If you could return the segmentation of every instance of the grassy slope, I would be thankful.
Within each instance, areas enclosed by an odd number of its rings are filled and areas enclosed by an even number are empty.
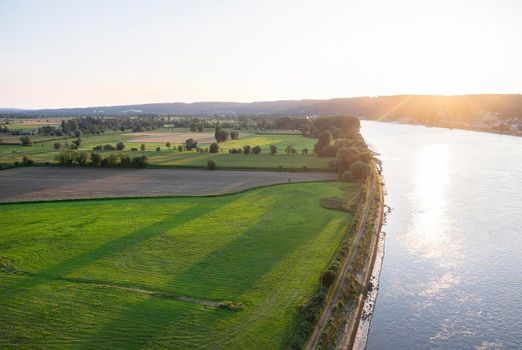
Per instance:
[[[310,153],[316,140],[298,135],[248,135],[237,140],[230,140],[219,145],[225,150],[232,148],[239,148],[247,144],[253,147],[257,145],[261,146],[264,154],[256,155],[231,154],[225,153],[213,154],[205,153],[199,154],[195,152],[178,152],[175,148],[167,149],[163,143],[146,143],[146,152],[130,151],[131,146],[139,149],[140,143],[126,143],[126,149],[122,152],[114,152],[133,156],[145,154],[149,159],[152,166],[181,167],[206,167],[208,159],[214,159],[220,168],[257,168],[276,169],[280,166],[286,169],[302,169],[304,165],[310,170],[326,169],[330,158],[322,158],[311,155],[305,155],[289,156],[284,153],[287,145],[292,145],[299,151],[307,147]],[[26,155],[37,163],[54,162],[55,158],[60,152],[53,149],[54,142],[60,142],[64,144],[64,139],[37,143],[32,146],[26,147],[19,145],[0,145],[0,164],[11,165],[16,161],[21,161],[23,156]],[[80,150],[90,152],[95,145],[110,143],[114,145],[119,141],[125,141],[136,137],[117,134],[108,134],[99,136],[84,136]],[[278,153],[275,157],[267,155],[270,144],[275,144],[278,148]],[[157,146],[161,147],[161,152],[154,152]],[[66,141],[70,143],[76,138],[70,138]],[[100,152],[105,156],[111,152]],[[166,132],[163,128],[160,132]]]
[[[318,200],[325,196],[340,195],[347,185],[338,183],[310,183],[273,186],[221,197],[90,201],[5,205],[0,206],[0,218],[4,224],[0,236],[0,266],[19,273],[0,272],[0,347],[32,347],[59,348],[66,346],[90,348],[94,346],[129,348],[144,346],[155,348],[173,347],[244,348],[277,348],[282,345],[297,307],[316,286],[319,275],[333,254],[351,218],[348,214],[321,208]],[[214,301],[230,300],[244,303],[244,309],[237,311],[218,309],[191,302],[154,296],[122,287],[167,292],[198,299]],[[354,195],[357,189],[350,186],[348,195]]]

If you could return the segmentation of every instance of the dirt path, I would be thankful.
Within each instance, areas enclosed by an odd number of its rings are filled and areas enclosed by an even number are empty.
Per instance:
[[[373,181],[369,181],[370,185],[366,197],[366,202],[360,227],[356,234],[349,257],[344,262],[341,268],[341,271],[333,287],[333,291],[325,306],[310,338],[305,348],[307,350],[316,349],[321,336],[329,318],[330,318],[332,308],[338,299],[342,291],[343,284],[352,262],[356,254],[360,239],[364,231],[371,205],[371,201],[373,189]]]
[[[194,169],[115,169],[91,168],[36,167],[27,167],[0,171],[0,202],[42,201],[47,200],[92,198],[115,197],[163,196],[172,195],[206,195],[230,193],[265,185],[292,182],[335,179],[335,174],[321,173],[298,173],[288,172],[204,170]]]

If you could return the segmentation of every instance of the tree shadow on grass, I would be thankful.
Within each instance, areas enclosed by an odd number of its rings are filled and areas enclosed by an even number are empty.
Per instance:
[[[241,301],[242,296],[258,286],[264,277],[285,258],[304,245],[309,244],[325,222],[316,222],[312,227],[307,226],[308,235],[297,232],[290,235],[286,232],[278,232],[276,227],[267,225],[266,217],[271,214],[266,210],[258,223],[247,228],[242,234],[219,249],[210,253],[177,275],[164,285],[168,288],[182,294],[187,294],[204,299]],[[140,328],[148,326],[148,331],[139,333],[139,337],[134,338],[131,346],[153,346],[181,348],[202,347],[210,342],[217,348],[226,345],[230,338],[224,342],[214,337],[227,337],[239,334],[233,328],[241,329],[251,326],[253,321],[250,316],[257,305],[245,305],[245,310],[233,311],[208,308],[196,305],[179,313],[167,314],[168,310],[154,314],[150,310],[158,304],[157,299],[150,297],[130,306],[110,323],[94,334],[84,347],[89,348],[100,339],[112,339],[111,347],[128,347],[132,337],[115,339],[113,335],[122,333],[126,329]],[[287,199],[283,196],[279,199],[283,201]],[[259,291],[266,294],[271,291]],[[241,320],[245,321],[244,328]]]
[[[196,216],[202,215],[214,208],[211,206],[201,206],[196,204],[161,221],[157,222],[125,235],[123,235],[102,244],[96,248],[56,264],[40,271],[38,273],[32,274],[33,278],[25,278],[15,283],[0,291],[0,298],[12,298],[22,293],[27,289],[43,283],[49,279],[66,277],[70,273],[76,270],[84,267],[100,259],[105,258],[128,249],[144,241],[152,238],[163,233],[162,228],[167,227],[176,227],[192,220]]]

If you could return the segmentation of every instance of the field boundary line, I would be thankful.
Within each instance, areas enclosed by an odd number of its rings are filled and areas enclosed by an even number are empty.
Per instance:
[[[6,205],[29,204],[69,202],[86,201],[101,201],[118,200],[141,199],[153,199],[186,198],[209,198],[230,196],[245,193],[249,191],[278,186],[306,184],[309,183],[337,182],[337,179],[325,179],[323,180],[313,180],[299,181],[288,183],[283,182],[274,184],[262,185],[252,187],[234,192],[199,195],[172,195],[128,196],[104,197],[68,198],[60,199],[38,200],[4,202],[0,202],[0,206]]]

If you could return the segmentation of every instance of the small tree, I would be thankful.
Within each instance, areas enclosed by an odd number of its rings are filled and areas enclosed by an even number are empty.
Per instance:
[[[92,152],[94,153],[91,153],[90,158],[91,161],[94,166],[99,166],[101,161],[101,157],[100,154],[96,153]]]
[[[124,149],[125,148],[125,144],[122,142],[118,142],[116,145],[116,149],[120,151]]]
[[[75,144],[77,149],[78,148],[79,148],[82,142],[81,138],[79,138],[77,139],[73,141],[72,140],[72,144]]]
[[[170,142],[166,142],[166,144],[165,144],[167,148],[171,148],[171,143]]]
[[[22,144],[22,146],[28,146],[32,145],[32,141],[30,140],[29,136],[24,136],[20,137],[20,140]]]
[[[207,162],[207,166],[209,170],[215,170],[216,168],[216,162],[213,160],[208,160]]]
[[[158,152],[162,151],[161,150],[160,146],[159,148],[158,146],[155,151]]]
[[[239,132],[235,130],[234,130],[230,132],[230,138],[233,140],[237,140],[239,137]]]
[[[243,148],[243,153],[245,154],[249,154],[251,150],[251,147],[248,145],[244,145]]]
[[[182,145],[178,145],[177,149],[178,149],[179,152],[182,152],[183,150],[183,146]]]
[[[58,142],[55,142],[53,145],[53,146],[55,150],[59,150],[62,146],[62,144]]]
[[[142,152],[145,151],[145,144],[141,144],[140,149]]]
[[[198,145],[198,142],[195,140],[191,138],[185,141],[185,148],[188,150],[196,149]]]
[[[270,154],[272,155],[276,155],[277,151],[277,147],[275,145],[271,145],[269,146],[270,148]]]
[[[82,135],[82,131],[78,129],[74,131],[73,134],[75,137],[80,138]]]
[[[292,145],[287,145],[286,149],[285,150],[286,153],[292,155],[296,155],[297,153],[297,151],[295,149]]]
[[[218,153],[219,151],[219,147],[218,143],[215,142],[211,144],[209,148],[210,153]]]
[[[256,155],[260,153],[261,153],[261,148],[260,146],[256,146],[252,148],[251,151],[252,154]]]

